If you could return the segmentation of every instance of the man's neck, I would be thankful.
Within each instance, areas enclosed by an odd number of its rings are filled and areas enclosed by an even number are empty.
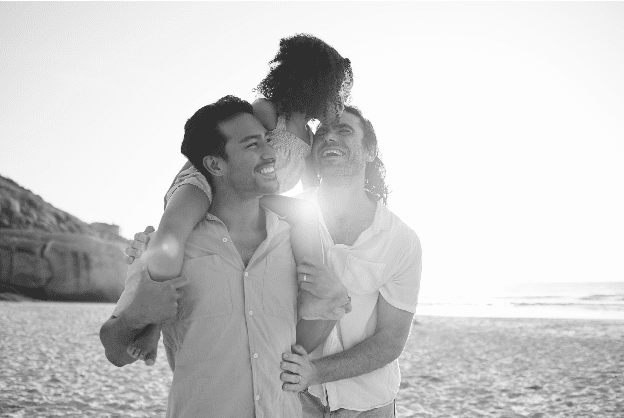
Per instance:
[[[215,193],[209,212],[219,218],[225,225],[231,234],[242,231],[252,231],[257,229],[264,224],[264,214],[259,205],[259,197],[245,198],[241,198],[232,194],[227,194]]]
[[[248,265],[258,247],[267,238],[266,223],[266,218],[264,212],[259,205],[259,197],[243,198],[235,194],[229,193],[219,193],[217,192],[210,208],[210,213],[218,217],[226,226],[231,239],[239,255],[244,266]]]
[[[338,178],[322,179],[319,188],[319,203],[325,217],[326,214],[334,218],[348,215],[352,215],[363,208],[369,208],[373,205],[365,191],[363,179],[346,177],[344,178]]]
[[[318,199],[325,224],[335,244],[354,245],[361,233],[371,225],[374,219],[377,205],[369,198],[364,189],[364,179],[337,179],[333,178],[329,180],[323,179],[320,186]]]

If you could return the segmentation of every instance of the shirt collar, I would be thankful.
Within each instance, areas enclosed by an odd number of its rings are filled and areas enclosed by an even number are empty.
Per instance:
[[[280,222],[283,218],[279,216],[273,212],[265,208],[261,207],[265,213],[267,238],[273,237],[279,228]],[[205,221],[217,222],[221,224],[227,228],[221,219],[214,215],[208,212],[205,217]]]
[[[376,205],[376,210],[372,224],[362,233],[354,245],[355,245],[375,235],[381,231],[386,231],[391,229],[391,219],[392,221],[391,213],[387,207],[377,200]],[[317,209],[322,219],[322,214],[319,203],[319,188],[315,187],[304,191],[301,197],[304,198],[310,197],[313,203]]]

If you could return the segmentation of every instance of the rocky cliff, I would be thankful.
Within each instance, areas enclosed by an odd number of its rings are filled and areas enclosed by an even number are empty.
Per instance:
[[[46,202],[40,197],[7,178],[0,176],[0,293],[16,294],[38,299],[96,301],[116,301],[123,289],[126,271],[123,253],[127,240],[120,236],[118,226],[100,223],[88,224]],[[5,294],[5,300],[16,298]]]

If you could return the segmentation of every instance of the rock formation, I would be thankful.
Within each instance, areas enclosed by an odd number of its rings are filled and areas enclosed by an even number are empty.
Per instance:
[[[123,290],[127,266],[124,261],[123,251],[128,241],[120,236],[118,226],[100,223],[88,224],[46,202],[40,197],[7,178],[0,176],[0,293],[8,292],[38,299],[89,301],[116,301]],[[3,299],[20,299],[12,296]]]

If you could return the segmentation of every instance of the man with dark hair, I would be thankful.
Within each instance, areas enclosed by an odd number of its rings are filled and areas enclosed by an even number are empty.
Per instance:
[[[283,353],[281,378],[286,391],[300,392],[305,417],[395,417],[394,400],[399,388],[400,376],[397,360],[408,338],[418,298],[421,268],[421,248],[418,236],[385,206],[388,191],[384,181],[384,169],[378,154],[376,135],[371,124],[356,107],[347,107],[338,121],[329,126],[321,125],[315,134],[312,153],[321,181],[319,187],[305,191],[303,197],[315,204],[322,220],[321,233],[328,266],[341,278],[351,297],[352,311],[340,319],[325,343],[309,355],[301,349]]]
[[[159,283],[151,280],[142,260],[138,258],[130,268],[126,287],[111,318],[103,325],[100,334],[109,361],[120,367],[137,360],[125,351],[147,325],[166,321],[162,329],[164,346],[174,375],[168,401],[167,417],[301,417],[301,406],[298,394],[283,391],[278,375],[281,354],[297,343],[312,351],[329,333],[335,321],[297,321],[297,276],[290,241],[290,226],[273,213],[259,207],[260,195],[274,193],[279,187],[274,171],[275,152],[267,140],[267,131],[253,115],[250,104],[232,96],[228,96],[197,111],[186,123],[182,150],[194,165],[205,172],[213,186],[213,198],[208,214],[194,229],[186,243],[181,278]],[[318,275],[333,274],[328,268],[318,267]]]
[[[253,114],[253,109],[251,104],[234,96],[225,96],[216,102],[205,106],[199,109],[185,124],[185,132],[181,148],[182,153],[212,184],[212,177],[210,173],[204,165],[203,161],[206,156],[210,155],[221,158],[227,161],[228,157],[225,151],[225,147],[227,143],[227,138],[219,128],[218,123],[227,119],[233,115],[240,113],[244,113]],[[214,139],[207,142],[206,138]]]

